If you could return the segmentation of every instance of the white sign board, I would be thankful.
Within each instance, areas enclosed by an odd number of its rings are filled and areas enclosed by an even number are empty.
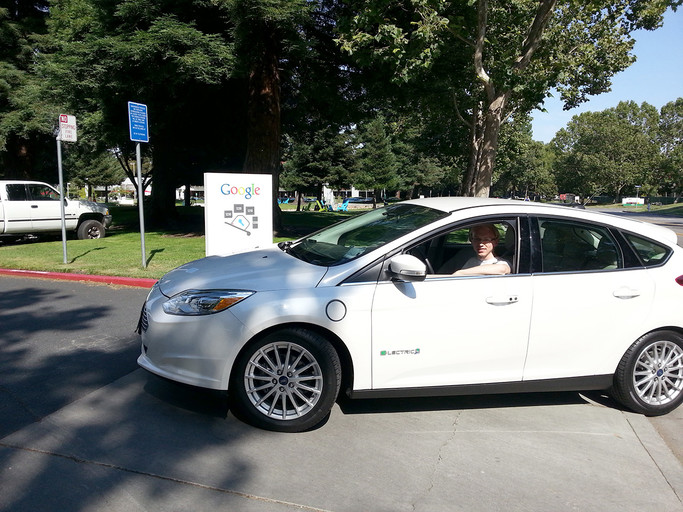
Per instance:
[[[76,117],[71,115],[61,114],[59,116],[59,141],[76,142],[77,140],[77,126]]]
[[[204,173],[205,210],[205,233],[206,255],[226,255],[269,246],[273,244],[272,201],[272,176],[267,174],[211,173]]]

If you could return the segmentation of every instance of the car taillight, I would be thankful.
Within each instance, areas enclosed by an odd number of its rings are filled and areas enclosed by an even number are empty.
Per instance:
[[[676,282],[680,285],[683,286],[683,275],[680,276],[676,278]]]

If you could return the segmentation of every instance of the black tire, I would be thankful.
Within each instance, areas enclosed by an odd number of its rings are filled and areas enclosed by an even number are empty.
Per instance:
[[[104,225],[100,222],[93,219],[89,219],[82,222],[78,227],[77,231],[77,235],[78,239],[82,240],[87,239],[96,239],[105,237],[105,230]]]
[[[246,422],[263,429],[282,432],[299,432],[309,430],[321,424],[328,416],[339,392],[341,377],[341,368],[338,355],[333,347],[321,335],[302,329],[284,329],[268,335],[248,345],[238,356],[232,371],[229,393],[233,412]]]
[[[616,371],[612,393],[614,398],[633,411],[650,416],[663,415],[673,410],[683,402],[683,336],[673,331],[664,331],[651,332],[637,340],[623,356]]]

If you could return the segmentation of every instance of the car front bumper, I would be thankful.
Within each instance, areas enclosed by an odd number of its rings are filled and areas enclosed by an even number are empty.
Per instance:
[[[207,316],[179,316],[166,314],[161,307],[166,299],[157,289],[153,289],[141,313],[139,328],[142,344],[138,364],[143,368],[155,374],[174,381],[210,389],[227,390],[232,363],[248,337],[247,329],[229,310]]]

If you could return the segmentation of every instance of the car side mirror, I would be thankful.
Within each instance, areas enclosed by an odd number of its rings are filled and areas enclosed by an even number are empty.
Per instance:
[[[402,254],[392,257],[389,262],[388,270],[393,279],[404,281],[423,281],[426,277],[426,265],[416,257],[408,254]]]

